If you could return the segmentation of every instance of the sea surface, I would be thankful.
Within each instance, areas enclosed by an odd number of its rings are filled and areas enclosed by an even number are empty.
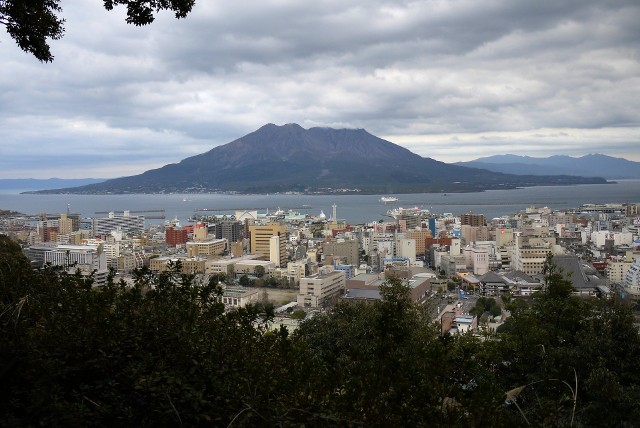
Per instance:
[[[566,186],[545,186],[506,190],[494,190],[472,193],[437,193],[374,195],[296,195],[282,194],[260,195],[194,194],[83,195],[41,195],[19,194],[19,189],[3,191],[0,195],[0,209],[12,210],[31,215],[43,212],[54,213],[70,212],[79,214],[83,217],[104,216],[95,212],[121,211],[128,210],[132,211],[165,210],[166,219],[176,218],[184,225],[194,213],[231,214],[236,210],[254,209],[261,212],[292,209],[304,214],[318,215],[322,210],[328,218],[332,216],[332,204],[336,205],[337,217],[353,224],[365,223],[389,218],[384,215],[390,209],[398,207],[410,208],[415,207],[426,209],[438,214],[447,213],[458,215],[470,212],[483,214],[489,219],[515,213],[531,206],[542,207],[546,206],[555,209],[575,208],[585,203],[640,203],[640,180],[620,180],[614,183]],[[397,202],[385,204],[379,201],[381,196],[394,196],[398,198]],[[148,220],[148,224],[161,222],[164,220]]]

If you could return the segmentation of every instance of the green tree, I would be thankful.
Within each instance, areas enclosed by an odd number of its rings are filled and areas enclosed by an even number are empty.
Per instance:
[[[21,49],[32,54],[39,60],[45,62],[49,62],[54,59],[49,46],[49,40],[59,40],[64,35],[64,19],[59,16],[62,11],[61,0],[0,0],[0,24],[4,25],[8,33],[16,42]],[[138,26],[150,24],[154,21],[156,13],[165,10],[173,11],[177,18],[184,18],[191,10],[196,0],[103,0],[104,7],[108,10],[112,10],[116,6],[126,6],[127,12],[126,22]]]
[[[133,287],[110,279],[104,287],[93,287],[90,278],[49,266],[34,272],[16,244],[0,235],[0,426],[165,426],[169,425],[258,426],[561,426],[635,426],[640,416],[640,374],[636,368],[640,355],[640,339],[630,308],[612,301],[579,298],[566,291],[566,278],[550,268],[545,291],[535,296],[531,305],[516,311],[497,335],[479,339],[471,335],[441,335],[427,308],[412,301],[407,283],[392,277],[380,288],[382,299],[372,304],[341,302],[332,310],[304,320],[293,335],[283,328],[273,330],[274,305],[258,304],[226,312],[220,298],[222,291],[217,276],[202,284],[175,268],[161,275],[142,268],[134,273]]]
[[[502,383],[512,411],[521,417],[521,421],[534,425],[633,426],[640,413],[630,402],[640,399],[640,375],[632,367],[640,356],[640,338],[629,307],[610,301],[582,298],[572,295],[573,284],[549,259],[545,271],[545,290],[537,295],[530,307],[519,309],[504,325],[494,346],[497,381]]]
[[[304,310],[299,309],[292,312],[294,313],[291,314],[291,318],[299,320],[302,320],[306,318],[307,314]]]
[[[249,277],[245,274],[239,278],[239,284],[243,286],[247,286],[251,285],[251,281]]]
[[[254,275],[258,278],[262,278],[265,274],[265,270],[264,266],[260,265],[256,265],[254,269]]]

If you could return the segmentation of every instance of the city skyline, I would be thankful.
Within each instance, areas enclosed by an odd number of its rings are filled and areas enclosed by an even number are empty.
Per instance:
[[[68,0],[61,3],[67,28],[63,39],[50,43],[55,60],[46,64],[21,51],[7,33],[0,34],[0,54],[5,65],[0,72],[0,130],[4,139],[0,149],[0,178],[46,178],[115,177],[136,174],[201,153],[241,137],[267,123],[298,123],[304,127],[361,128],[423,156],[446,162],[464,161],[491,155],[509,153],[539,157],[560,154],[575,156],[598,153],[639,161],[640,65],[638,52],[640,7],[636,2],[565,1],[560,4],[535,4],[521,1],[331,2],[304,5],[292,2],[209,3],[199,0],[187,19],[176,20],[171,13],[161,13],[150,27],[127,26],[122,8],[107,12],[99,1]]]

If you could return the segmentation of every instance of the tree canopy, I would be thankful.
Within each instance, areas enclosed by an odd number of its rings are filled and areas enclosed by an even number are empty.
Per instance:
[[[62,8],[60,0],[0,0],[0,23],[4,25],[9,36],[13,38],[21,49],[32,54],[40,61],[49,62],[54,58],[49,45],[49,40],[58,40],[63,36],[65,19],[61,18]],[[117,6],[125,6],[127,10],[126,22],[138,26],[150,24],[155,20],[155,16],[159,11],[168,10],[174,12],[176,18],[184,18],[193,8],[196,0],[103,0],[105,9],[110,10]]]
[[[640,338],[630,308],[614,301],[581,299],[565,292],[569,281],[556,270],[549,271],[546,290],[515,312],[498,333],[480,338],[469,335],[441,335],[439,325],[432,321],[429,309],[411,301],[408,285],[393,277],[381,288],[382,300],[372,303],[340,302],[333,310],[306,318],[295,332],[272,328],[273,306],[262,304],[226,311],[220,301],[222,277],[213,277],[206,283],[179,271],[178,267],[159,275],[144,268],[136,272],[134,286],[127,286],[111,275],[104,287],[93,287],[91,278],[50,268],[33,271],[17,245],[0,235],[0,426],[133,426],[400,426],[616,426],[636,426],[640,415],[640,373],[636,370],[640,354]]]

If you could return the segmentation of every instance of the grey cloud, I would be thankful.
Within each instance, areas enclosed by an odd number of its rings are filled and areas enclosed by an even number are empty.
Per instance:
[[[147,157],[149,164],[174,162],[239,137],[266,123],[298,122],[304,126],[343,126],[363,128],[388,137],[443,135],[443,141],[459,134],[536,131],[568,142],[562,145],[538,146],[540,150],[584,151],[573,135],[560,135],[560,128],[583,129],[597,135],[600,128],[625,127],[626,141],[637,141],[640,110],[640,5],[635,1],[583,1],[541,2],[498,0],[278,2],[246,0],[234,3],[197,1],[192,15],[178,22],[169,14],[161,14],[153,25],[141,28],[125,25],[122,11],[105,12],[98,1],[66,0],[67,35],[52,45],[56,59],[53,64],[39,64],[3,38],[0,49],[4,67],[0,68],[0,129],[9,143],[49,147],[41,141],[55,140],[73,152],[84,153],[87,135],[105,149],[90,154],[110,162],[135,156]],[[79,133],[54,124],[69,121],[97,123],[93,133]],[[483,148],[479,142],[498,140],[480,137],[464,151],[437,152],[443,156],[460,156],[496,147]],[[414,151],[433,152],[431,145],[413,145]],[[1,147],[3,156],[14,157],[14,149]],[[527,139],[522,139],[522,151],[532,150]],[[625,145],[627,152],[633,154],[633,146]],[[32,132],[18,132],[27,125]],[[113,142],[116,135],[124,145]]]

